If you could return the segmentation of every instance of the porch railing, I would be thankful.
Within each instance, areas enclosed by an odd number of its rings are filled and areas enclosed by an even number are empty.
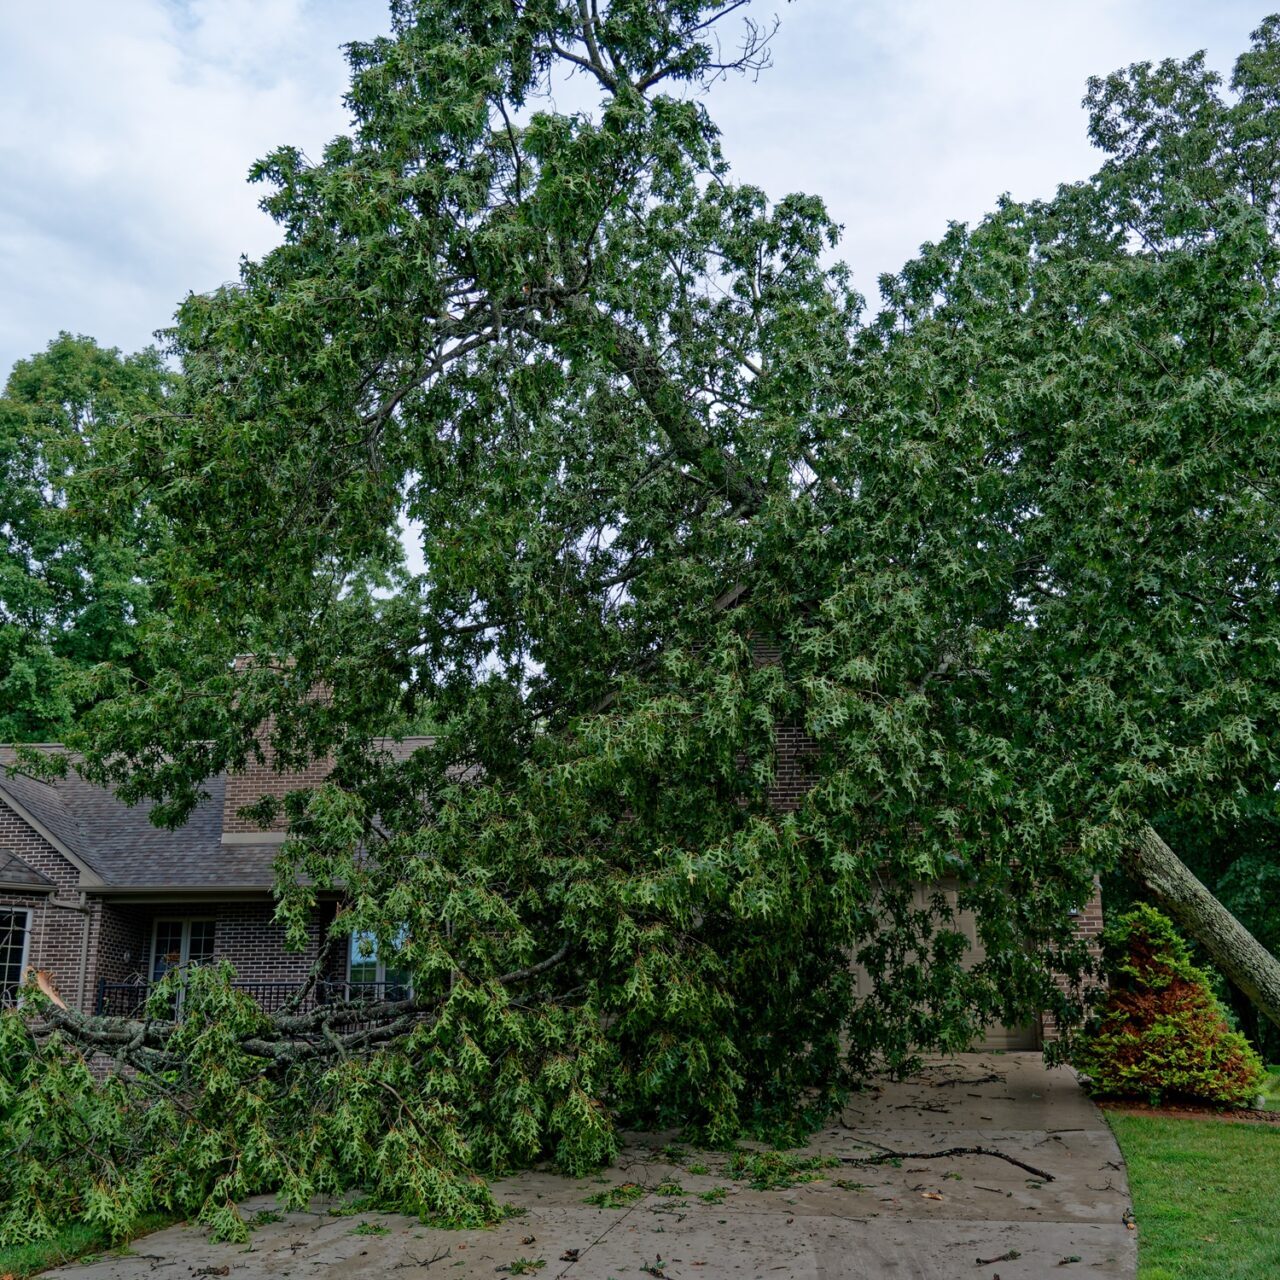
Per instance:
[[[297,1006],[297,1012],[307,1012],[324,1005],[345,1001],[393,1001],[407,998],[409,991],[404,983],[365,981],[323,981],[316,983]],[[147,1001],[154,984],[143,982],[112,983],[99,979],[95,1008],[96,1016],[139,1018],[144,1014]],[[232,989],[249,994],[267,1014],[278,1012],[294,998],[304,984],[297,982],[268,982],[234,981]]]

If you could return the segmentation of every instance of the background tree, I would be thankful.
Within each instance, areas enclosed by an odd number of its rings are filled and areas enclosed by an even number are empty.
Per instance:
[[[154,349],[126,357],[89,339],[63,333],[42,352],[14,366],[0,401],[0,676],[0,741],[58,740],[71,728],[77,704],[75,676],[101,661],[131,663],[136,655],[134,629],[148,607],[152,591],[141,570],[147,536],[139,513],[127,506],[124,516],[107,521],[78,501],[76,490],[93,470],[109,464],[103,441],[123,423],[157,412],[173,379]]]

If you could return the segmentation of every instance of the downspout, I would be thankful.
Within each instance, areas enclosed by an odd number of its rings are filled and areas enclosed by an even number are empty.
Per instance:
[[[81,889],[79,897],[80,901],[78,909],[83,913],[82,939],[77,991],[77,1008],[81,1013],[85,1013],[85,1005],[87,972],[89,949],[89,935],[91,915],[88,907],[86,890]]]
[[[56,896],[49,898],[48,907],[80,912],[83,919],[80,961],[77,982],[76,1008],[83,1012],[86,986],[89,946],[90,909],[87,900],[87,892],[81,888],[77,902],[59,900]]]

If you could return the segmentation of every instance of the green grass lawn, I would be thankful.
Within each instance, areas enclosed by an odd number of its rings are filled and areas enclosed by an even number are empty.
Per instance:
[[[1271,1280],[1280,1275],[1280,1126],[1106,1112],[1125,1158],[1138,1228],[1139,1280]]]
[[[112,1246],[100,1229],[81,1223],[71,1223],[61,1229],[53,1239],[18,1246],[0,1247],[0,1280],[12,1277],[17,1280],[75,1259],[85,1259],[94,1255],[127,1256],[130,1251],[128,1245]],[[145,1217],[138,1225],[135,1234],[156,1230],[170,1223],[174,1219],[158,1214]]]

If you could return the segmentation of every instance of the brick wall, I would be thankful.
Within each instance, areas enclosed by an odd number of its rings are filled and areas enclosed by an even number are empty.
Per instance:
[[[123,982],[140,975],[146,977],[149,969],[153,916],[150,909],[107,901],[101,904],[101,911],[97,921],[91,965],[92,990],[96,992],[98,981]]]
[[[769,791],[770,804],[779,811],[790,812],[798,808],[805,795],[814,784],[815,779],[811,771],[816,745],[811,737],[802,728],[790,726],[778,726],[775,730],[776,769],[774,782]]]
[[[331,916],[331,910],[318,912],[311,925],[306,949],[296,952],[286,950],[284,928],[273,921],[274,903],[268,899],[245,901],[211,902],[180,902],[141,906],[119,906],[107,903],[102,911],[100,928],[90,936],[99,946],[97,966],[92,971],[94,992],[99,978],[115,983],[150,974],[155,927],[157,919],[214,920],[214,959],[230,961],[236,971],[237,979],[250,982],[290,982],[305,979],[317,955],[322,927]]]
[[[48,842],[14,813],[5,802],[0,801],[0,849],[13,853],[54,883],[54,894],[16,892],[0,889],[0,905],[26,908],[30,913],[30,932],[28,946],[28,964],[47,971],[67,1004],[76,1005],[84,934],[89,927],[92,956],[94,914],[100,907],[91,900],[86,911],[77,910],[79,895],[79,871]],[[53,905],[51,899],[68,904],[64,906]]]
[[[269,743],[275,728],[275,717],[270,717],[260,726],[258,736],[264,759],[262,763],[251,762],[242,772],[227,775],[224,794],[223,835],[245,835],[263,831],[284,832],[287,824],[282,814],[266,829],[238,816],[238,809],[258,803],[267,795],[282,800],[291,791],[316,786],[326,780],[332,768],[332,759],[313,760],[303,771],[279,772],[274,767],[274,754]],[[252,655],[240,655],[235,662],[236,671],[244,671],[256,665],[257,661]],[[310,696],[313,701],[329,702],[330,688],[322,685],[314,688]],[[278,672],[286,671],[293,663],[266,662],[267,666]]]
[[[1095,960],[1099,959],[1101,954],[1101,937],[1104,921],[1100,882],[1095,878],[1093,894],[1076,918],[1077,931],[1087,939],[1091,957]]]
[[[273,766],[273,754],[269,747],[264,747],[265,762],[248,766],[243,772],[228,775],[225,782],[223,822],[223,834],[249,834],[263,831],[284,832],[286,824],[283,814],[279,814],[269,828],[264,828],[239,816],[238,809],[258,803],[265,795],[282,800],[291,791],[317,786],[327,778],[332,768],[331,760],[314,761],[302,772],[277,772]]]
[[[266,900],[209,905],[196,914],[215,918],[215,955],[232,963],[240,981],[302,981],[307,975],[318,954],[321,921],[314,915],[308,933],[308,942],[305,951],[292,952],[285,949],[284,926],[273,922],[274,902]]]
[[[1080,910],[1075,919],[1077,933],[1084,937],[1091,959],[1096,963],[1101,959],[1101,935],[1105,925],[1100,882],[1095,877],[1093,893],[1089,900]],[[1046,1041],[1056,1040],[1058,1036],[1057,1020],[1045,1013],[1042,1020],[1042,1039]],[[1069,994],[1081,995],[1079,991],[1073,992],[1065,977],[1057,978],[1058,987]]]

